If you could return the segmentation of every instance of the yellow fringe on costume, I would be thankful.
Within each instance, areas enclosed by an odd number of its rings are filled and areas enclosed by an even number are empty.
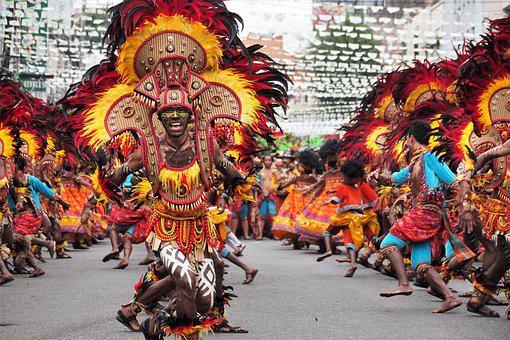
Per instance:
[[[508,203],[502,201],[494,198],[485,198],[485,197],[476,195],[473,200],[473,203],[476,210],[484,227],[484,235],[489,238],[496,234],[505,234],[510,232],[510,225],[507,219],[508,207]]]
[[[202,23],[193,21],[181,15],[168,16],[162,14],[155,18],[153,22],[146,22],[135,30],[132,35],[128,37],[120,49],[117,65],[117,70],[122,77],[123,82],[134,85],[140,80],[135,70],[135,57],[136,53],[145,41],[158,33],[166,31],[178,31],[186,34],[196,39],[206,52],[206,68],[217,69],[219,62],[223,55],[218,36],[210,32]]]
[[[164,187],[172,190],[178,188],[183,184],[188,184],[191,188],[195,188],[199,186],[200,180],[200,168],[197,162],[195,161],[192,166],[188,167],[184,169],[172,169],[164,167],[159,171],[159,177],[161,182]]]
[[[228,214],[226,210],[221,211],[217,208],[214,209],[209,209],[210,213],[209,218],[211,221],[216,227],[218,231],[219,237],[222,242],[226,239],[227,233],[227,227],[226,223],[228,219]]]
[[[138,204],[140,204],[146,202],[149,198],[152,192],[152,186],[149,181],[145,178],[143,178],[140,182],[133,186],[132,187],[132,193],[129,199],[128,198],[129,203]]]

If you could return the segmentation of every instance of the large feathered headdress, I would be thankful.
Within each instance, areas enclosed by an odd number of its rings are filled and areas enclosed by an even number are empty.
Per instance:
[[[260,136],[269,141],[277,128],[276,116],[278,108],[286,109],[288,78],[274,68],[274,62],[255,47],[245,48],[238,36],[238,28],[241,22],[239,16],[228,11],[223,2],[218,0],[193,1],[189,0],[127,0],[111,9],[112,21],[104,40],[108,45],[109,60],[90,71],[88,77],[72,89],[65,102],[71,115],[71,124],[79,128],[77,139],[81,147],[90,147],[96,150],[104,146],[120,134],[133,133],[140,144],[150,181],[154,183],[158,175],[159,152],[158,139],[165,133],[157,113],[177,107],[186,109],[194,114],[192,121],[196,140],[197,158],[207,178],[211,169],[212,158],[208,151],[215,133],[229,137],[222,145],[225,149],[233,150],[234,155],[240,158],[248,152],[253,152],[258,148],[255,137]]]
[[[494,22],[488,32],[477,45],[469,59],[461,66],[459,80],[459,96],[466,113],[472,115],[475,132],[482,135],[491,125],[510,122],[510,90],[510,62],[507,56],[508,52],[505,46],[510,43],[510,34],[508,34],[510,21],[505,19]]]

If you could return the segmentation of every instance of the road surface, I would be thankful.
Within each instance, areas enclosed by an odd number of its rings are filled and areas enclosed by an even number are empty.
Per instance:
[[[259,274],[251,285],[241,285],[244,276],[240,269],[230,266],[226,284],[233,285],[239,298],[233,301],[227,315],[232,324],[245,327],[251,333],[243,335],[212,335],[211,338],[239,339],[379,339],[394,338],[425,339],[441,338],[450,339],[510,339],[510,321],[505,319],[485,319],[467,312],[464,306],[443,315],[432,314],[431,310],[438,307],[439,301],[418,287],[411,297],[379,298],[379,292],[394,287],[397,282],[368,269],[360,268],[353,278],[343,278],[346,266],[331,259],[316,264],[314,250],[294,251],[276,241],[248,241],[243,260],[259,269]],[[132,287],[144,271],[144,267],[136,264],[144,257],[144,246],[135,246],[131,265],[124,270],[113,270],[114,262],[103,264],[100,259],[109,249],[109,242],[106,240],[88,250],[72,251],[73,260],[50,259],[42,266],[46,272],[45,276],[33,280],[17,274],[15,281],[0,287],[0,339],[142,339],[140,334],[130,332],[114,319],[118,307],[132,298]],[[468,285],[456,280],[452,286],[462,292],[468,289]],[[507,307],[496,307],[502,315]]]

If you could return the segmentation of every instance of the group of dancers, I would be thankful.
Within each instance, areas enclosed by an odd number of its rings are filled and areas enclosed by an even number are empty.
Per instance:
[[[509,303],[498,298],[499,293],[509,293],[510,283],[510,155],[510,17],[492,21],[480,41],[465,42],[455,60],[442,60],[436,63],[417,61],[412,65],[381,76],[363,99],[354,119],[342,129],[344,133],[340,140],[327,140],[317,153],[307,149],[299,154],[300,174],[276,183],[279,189],[289,187],[289,193],[275,219],[273,234],[298,248],[313,243],[320,245],[322,253],[316,260],[320,262],[332,255],[336,246],[343,244],[349,257],[337,261],[350,263],[345,276],[352,277],[360,264],[396,278],[399,284],[395,290],[380,293],[384,297],[413,294],[409,279],[414,278],[414,285],[428,288],[428,292],[445,301],[434,313],[441,313],[459,307],[461,302],[446,285],[453,276],[468,280],[474,285],[467,306],[468,311],[488,317],[500,317],[488,305]]]
[[[241,18],[228,10],[221,0],[126,0],[108,10],[112,19],[104,38],[106,59],[86,72],[81,81],[71,86],[63,98],[52,107],[22,91],[11,81],[3,80],[2,105],[3,150],[5,204],[2,211],[6,233],[23,239],[26,256],[20,258],[18,242],[5,239],[17,262],[34,267],[34,277],[43,273],[32,258],[31,245],[40,245],[63,256],[64,242],[58,231],[66,223],[87,231],[88,239],[94,236],[92,227],[99,215],[109,227],[112,249],[103,259],[104,263],[119,258],[116,269],[127,268],[134,243],[146,243],[148,270],[135,285],[134,298],[117,310],[116,319],[134,332],[142,332],[147,339],[158,339],[170,335],[193,339],[208,331],[243,333],[245,329],[230,326],[225,318],[225,305],[234,296],[223,283],[225,259],[246,271],[245,285],[251,283],[258,271],[240,260],[244,246],[228,228],[229,213],[227,206],[235,200],[248,209],[253,220],[261,220],[257,201],[260,195],[256,168],[251,156],[272,143],[278,130],[275,111],[286,108],[289,77],[275,68],[274,62],[260,50],[261,46],[245,46],[238,35]],[[20,139],[25,130],[31,130],[40,148],[34,150],[30,142]],[[80,203],[82,211],[71,214],[73,198],[83,197],[81,190],[89,195]],[[47,241],[38,239],[37,233],[47,228]],[[48,172],[44,174],[37,168],[47,159]],[[10,280],[8,269],[2,268],[2,279]],[[136,318],[143,311],[148,317],[142,323]],[[76,182],[67,186],[63,182],[67,177]],[[45,226],[46,220],[53,220],[52,228]]]
[[[65,251],[66,240],[81,248],[104,236],[107,224],[112,248],[102,261],[119,260],[115,269],[127,268],[134,243],[146,244],[148,270],[134,286],[134,297],[117,311],[115,318],[133,332],[142,332],[147,340],[177,335],[191,340],[208,331],[246,332],[227,323],[224,307],[234,295],[223,283],[225,259],[245,270],[247,285],[253,281],[258,271],[238,259],[245,247],[234,234],[238,223],[248,239],[248,221],[256,238],[261,239],[268,224],[274,237],[285,240],[296,248],[317,243],[321,249],[320,262],[333,255],[342,242],[348,254],[346,277],[354,276],[359,264],[398,278],[397,289],[381,293],[383,297],[413,294],[409,279],[445,301],[435,312],[442,313],[462,305],[446,284],[454,276],[472,281],[474,290],[467,305],[468,311],[491,317],[500,316],[486,305],[501,302],[496,295],[509,289],[510,243],[508,218],[510,214],[510,18],[493,21],[480,42],[466,42],[455,59],[435,63],[419,62],[380,77],[370,92],[364,97],[354,120],[344,130],[343,138],[327,140],[318,152],[302,149],[296,156],[299,166],[292,168],[286,163],[275,172],[271,156],[262,157],[262,171],[253,157],[269,145],[278,131],[277,111],[286,109],[289,78],[256,46],[245,46],[238,35],[241,18],[228,10],[222,0],[125,0],[110,9],[112,19],[105,36],[106,58],[90,70],[53,106],[22,91],[16,83],[4,78],[1,83],[0,112],[2,219],[2,259],[13,258],[14,271],[22,272],[32,266],[31,277],[44,274],[36,259],[41,247],[60,258],[69,258]],[[10,270],[0,260],[1,284],[12,281]],[[474,259],[481,259],[481,265],[473,265]]]

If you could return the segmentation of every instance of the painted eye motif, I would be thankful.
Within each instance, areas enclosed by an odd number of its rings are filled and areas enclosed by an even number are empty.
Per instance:
[[[210,101],[211,101],[211,104],[217,107],[221,106],[223,103],[223,99],[219,96],[215,95],[217,96],[213,96]]]
[[[134,111],[132,107],[126,107],[123,112],[123,116],[126,118],[130,118],[132,115],[133,117]]]

